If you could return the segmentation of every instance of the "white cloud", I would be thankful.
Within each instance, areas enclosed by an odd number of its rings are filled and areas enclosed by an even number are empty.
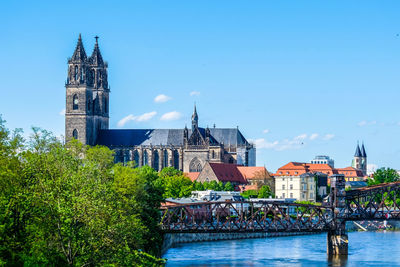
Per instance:
[[[309,140],[311,141],[320,140],[320,135],[316,133],[314,133],[310,135],[304,133],[304,134],[299,135],[294,137],[290,139],[277,140],[273,141],[269,141],[264,138],[255,139],[251,140],[250,141],[255,144],[257,149],[272,149],[276,151],[291,150],[299,149],[303,147],[303,146],[307,144],[306,141]],[[333,134],[324,134],[326,135],[322,136],[322,140],[327,141],[328,141],[334,138],[336,136]]]
[[[176,120],[181,118],[182,116],[181,112],[173,111],[171,112],[166,113],[161,116],[160,120],[167,121]]]
[[[375,164],[370,163],[372,164],[367,164],[367,175],[369,175],[375,172],[378,168],[379,167]]]
[[[360,122],[357,124],[360,128],[361,127],[370,125],[374,125],[378,122],[374,121],[367,121],[365,120]]]
[[[190,91],[190,96],[199,96],[200,94],[200,92],[198,91],[192,91],[191,93]]]
[[[309,138],[310,140],[314,140],[318,138],[319,136],[320,135],[316,133],[312,133],[314,134],[311,134]]]
[[[156,111],[152,111],[152,112],[145,113],[137,116],[130,114],[127,116],[121,119],[117,124],[117,126],[122,127],[127,123],[127,122],[132,121],[140,122],[147,121],[153,118],[157,113]]]
[[[60,114],[58,115],[65,116],[66,109],[62,109],[59,113]]]
[[[154,98],[154,102],[159,103],[163,103],[168,101],[172,99],[172,98],[166,95],[162,94],[159,95]]]
[[[332,139],[336,136],[333,134],[326,134],[325,136],[324,134],[323,140],[326,140],[327,141]]]
[[[265,134],[269,133],[271,131],[268,129],[264,129],[263,132]]]

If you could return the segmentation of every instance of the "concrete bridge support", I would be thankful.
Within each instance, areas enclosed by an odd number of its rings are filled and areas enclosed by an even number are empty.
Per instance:
[[[331,202],[333,210],[333,214],[334,218],[331,230],[328,231],[327,238],[327,252],[328,256],[339,255],[348,255],[348,236],[346,230],[346,222],[341,218],[344,218],[345,206],[345,179],[344,175],[335,175],[331,177]]]

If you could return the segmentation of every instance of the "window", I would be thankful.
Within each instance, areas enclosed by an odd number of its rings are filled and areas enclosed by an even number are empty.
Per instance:
[[[290,181],[293,181],[293,179],[294,178],[290,177]]]
[[[282,174],[282,171],[280,171],[279,174]]]
[[[285,181],[285,178],[282,178],[282,181]]]
[[[282,188],[282,190],[285,190],[285,185],[283,183]]]
[[[286,174],[289,175],[289,171],[287,171]]]
[[[74,128],[72,135],[74,139],[78,139],[78,131],[75,129]]]
[[[310,193],[310,198],[313,198],[313,193]]]
[[[215,151],[213,149],[212,153],[212,157],[214,160],[215,156]]]
[[[74,80],[77,81],[78,79],[78,66],[75,66],[74,73]]]
[[[295,171],[295,175],[299,174],[297,173],[299,172]]]
[[[305,194],[303,192],[302,197],[304,200],[305,198]]]
[[[190,163],[189,168],[189,172],[201,172],[202,168],[201,162],[199,161],[197,157],[193,159],[192,160]]]
[[[174,164],[173,164],[175,169],[179,169],[179,152],[176,150],[174,150],[173,155],[173,160]]]
[[[282,198],[285,198],[285,193],[282,193]]]
[[[293,184],[290,184],[290,190],[293,190]]]
[[[139,164],[139,155],[138,151],[135,150],[133,153],[133,159],[137,167]]]
[[[78,96],[76,93],[73,97],[73,110],[77,110],[78,108],[79,101]]]
[[[293,198],[293,193],[290,193],[290,198]]]
[[[143,165],[148,165],[148,154],[146,150],[143,152]]]
[[[168,151],[166,150],[164,150],[163,155],[163,167],[168,167]]]
[[[155,150],[154,153],[154,159],[153,166],[156,171],[159,171],[160,170],[159,161],[160,157],[159,159],[159,154],[157,150]]]

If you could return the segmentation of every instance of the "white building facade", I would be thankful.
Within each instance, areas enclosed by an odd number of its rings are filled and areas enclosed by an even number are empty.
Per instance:
[[[294,198],[299,201],[309,201],[316,202],[316,184],[315,180],[313,176],[275,176],[275,196],[278,198]]]

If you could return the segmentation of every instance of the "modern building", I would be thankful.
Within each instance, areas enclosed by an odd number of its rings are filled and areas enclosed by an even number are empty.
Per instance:
[[[237,164],[247,166],[254,166],[256,161],[256,148],[247,141],[238,128],[202,128],[198,125],[199,117],[195,106],[192,117],[191,128],[173,129],[109,129],[109,112],[110,90],[108,82],[108,63],[102,59],[97,37],[92,55],[87,57],[80,34],[78,42],[72,57],[68,59],[68,72],[65,86],[66,91],[65,138],[67,142],[74,138],[86,145],[104,145],[116,151],[116,162],[136,161],[137,166],[148,165],[159,171],[163,168],[172,166],[185,172],[200,172],[206,162],[217,163]]]
[[[319,155],[314,158],[314,159],[309,162],[312,164],[327,164],[333,168],[334,168],[334,160],[332,159],[328,156],[323,155]]]
[[[300,201],[311,201],[316,202],[316,194],[317,190],[316,187],[316,183],[314,175],[306,173],[301,175],[295,176],[275,176],[275,196],[278,198],[294,198]]]

